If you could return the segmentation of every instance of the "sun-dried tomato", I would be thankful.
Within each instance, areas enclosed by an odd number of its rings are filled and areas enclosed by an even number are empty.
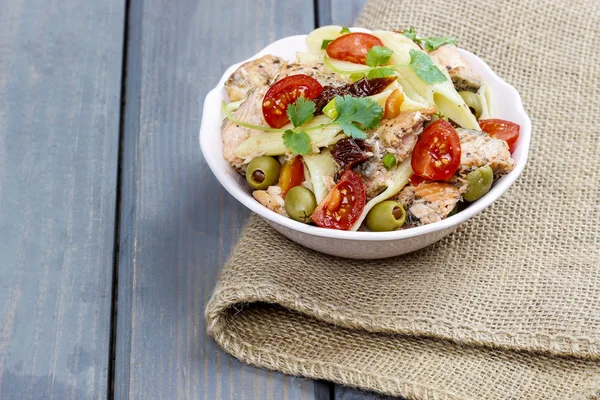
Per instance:
[[[356,97],[365,97],[374,95],[379,93],[396,80],[397,76],[390,76],[370,79],[363,78],[353,83],[337,87],[329,86],[324,86],[322,92],[315,100],[316,112],[319,113],[335,96],[343,96],[347,94]]]
[[[361,148],[353,138],[347,138],[339,141],[331,148],[331,153],[335,161],[338,163],[342,170],[350,169],[369,158],[368,156]]]

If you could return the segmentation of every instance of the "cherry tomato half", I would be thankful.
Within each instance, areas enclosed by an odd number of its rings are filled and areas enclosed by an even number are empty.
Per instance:
[[[296,156],[289,160],[281,167],[279,179],[279,185],[282,190],[282,197],[284,198],[289,190],[294,187],[301,185],[304,180],[304,165],[303,161],[302,156]]]
[[[421,183],[426,181],[428,180],[424,178],[415,174],[413,174],[409,179],[409,183],[414,186],[418,186]]]
[[[326,52],[329,57],[339,60],[362,64],[366,64],[366,56],[369,50],[374,46],[384,46],[380,39],[373,35],[365,33],[350,33],[341,36],[331,42],[326,48]]]
[[[459,136],[453,127],[446,121],[442,119],[438,119],[427,127],[421,134],[418,139],[413,151],[411,163],[412,168],[415,174],[424,178],[435,180],[444,180],[450,178],[456,171],[460,165],[461,153],[461,148]]]
[[[315,99],[320,95],[323,89],[320,83],[315,79],[307,75],[300,74],[290,76],[282,79],[274,84],[267,92],[263,100],[262,109],[265,120],[272,128],[280,128],[290,121],[286,113],[288,104],[292,104],[301,96],[310,99]]]
[[[366,200],[365,188],[364,184],[358,175],[349,169],[342,176],[338,183],[322,201],[315,210],[312,215],[312,219],[318,226],[333,229],[346,230],[352,226],[359,218],[364,208]]]
[[[506,141],[509,147],[511,153],[515,150],[516,144],[520,134],[520,126],[517,124],[509,121],[498,119],[489,119],[487,120],[482,120],[478,121],[481,129],[492,137]]]

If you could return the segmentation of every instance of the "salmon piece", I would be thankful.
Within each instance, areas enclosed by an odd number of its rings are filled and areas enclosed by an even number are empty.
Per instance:
[[[378,136],[382,145],[386,148],[390,148],[390,152],[394,153],[398,161],[400,162],[408,157],[412,151],[416,140],[416,134],[420,133],[421,129],[414,129],[421,126],[424,122],[429,120],[431,115],[435,113],[435,107],[426,110],[414,112],[405,112],[401,113],[396,117],[382,121],[382,123],[375,131],[373,136]]]
[[[477,92],[481,86],[481,77],[472,70],[454,45],[446,44],[430,52],[429,55],[432,59],[435,62],[447,70],[457,91],[466,91]]]
[[[507,143],[503,140],[494,138],[484,132],[458,128],[460,129],[456,129],[461,142],[461,165],[459,171],[459,175],[465,174],[476,168],[488,165],[492,168],[495,176],[505,175],[514,169],[515,163],[511,156]]]
[[[253,197],[261,204],[271,210],[283,216],[287,216],[285,209],[285,202],[282,196],[282,189],[278,186],[271,186],[266,190],[255,190],[253,193]]]
[[[225,87],[232,102],[238,101],[246,98],[251,90],[269,86],[273,83],[279,74],[282,68],[286,66],[287,62],[282,58],[270,55],[262,56],[264,57],[249,61],[241,65],[229,78],[225,83]]]
[[[367,153],[370,157],[367,161],[356,167],[356,171],[364,182],[367,195],[367,199],[371,199],[385,189],[387,180],[392,177],[395,172],[395,167],[388,171],[383,164],[382,159],[388,153],[394,154],[398,164],[409,157],[417,140],[418,136],[422,131],[424,122],[430,119],[430,115],[420,112],[404,112],[394,118],[385,120],[383,124],[375,130],[367,135],[370,136],[364,141],[372,148],[371,152]]]
[[[263,131],[252,129],[235,124],[228,119],[224,119],[222,123],[221,132],[223,144],[223,157],[235,168],[242,172],[245,165],[251,160],[246,160],[235,156],[235,151],[239,145],[251,136],[257,135],[263,133]],[[252,90],[248,97],[232,115],[236,120],[247,122],[254,125],[268,127],[262,114],[262,100],[268,88],[266,85],[261,88]]]
[[[447,217],[456,206],[461,199],[461,192],[457,187],[449,183],[429,181],[425,181],[416,186],[410,185],[404,187],[400,193],[396,196],[396,200],[404,207],[407,213],[407,225],[412,226],[423,225],[439,221]]]

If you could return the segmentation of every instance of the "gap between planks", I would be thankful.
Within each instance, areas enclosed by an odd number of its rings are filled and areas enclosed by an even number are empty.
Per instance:
[[[124,7],[123,36],[122,54],[121,77],[119,121],[119,135],[117,168],[116,195],[115,226],[113,252],[113,273],[111,303],[111,311],[109,345],[108,367],[107,380],[107,400],[114,400],[115,366],[117,331],[118,278],[119,272],[120,226],[121,209],[122,204],[121,200],[122,182],[122,166],[124,147],[125,121],[125,114],[127,82],[127,60],[128,48],[130,8],[130,0],[124,0]]]

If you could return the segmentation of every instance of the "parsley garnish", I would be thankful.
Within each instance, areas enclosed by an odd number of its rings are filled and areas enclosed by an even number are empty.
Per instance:
[[[421,44],[423,45],[424,49],[428,51],[432,51],[446,44],[451,44],[456,45],[456,39],[448,36],[443,36],[441,37],[433,37],[429,38],[421,39]]]
[[[378,68],[370,70],[367,74],[367,79],[379,78],[394,75],[395,73],[394,69],[388,68]]]
[[[446,81],[446,77],[433,62],[429,56],[424,52],[411,49],[409,52],[411,60],[409,66],[422,80],[429,84],[438,83]]]
[[[284,132],[282,136],[284,144],[292,153],[296,154],[305,155],[310,153],[312,149],[311,140],[310,136],[306,132],[302,131],[296,132],[288,129]]]
[[[343,34],[351,33],[350,29],[346,27],[343,27],[340,31],[340,32],[338,33]]]
[[[365,77],[366,76],[365,73],[359,72],[358,73],[354,73],[350,74],[350,79],[354,82],[355,82]]]
[[[302,125],[314,117],[316,109],[315,103],[313,101],[305,99],[304,97],[300,96],[293,104],[289,104],[286,111],[289,118],[294,127],[297,127]]]
[[[308,100],[301,96],[300,95],[293,104],[289,104],[286,111],[292,125],[296,128],[304,124],[309,120],[313,118],[316,110],[315,104],[312,100]],[[285,145],[292,153],[304,155],[310,153],[312,148],[310,136],[304,131],[288,130],[283,133],[282,137]]]
[[[387,67],[381,68],[373,68],[368,70],[368,72],[359,72],[350,74],[350,79],[355,82],[365,77],[368,79],[379,78],[388,76],[395,75],[395,71],[391,68]]]
[[[345,95],[344,97],[336,96],[336,109],[339,115],[333,122],[340,125],[345,134],[352,138],[365,139],[367,136],[363,129],[375,129],[379,124],[383,115],[383,109],[374,101],[367,98],[355,98],[349,95]]]
[[[432,51],[446,44],[456,44],[456,39],[448,36],[433,37],[427,38],[418,38],[413,26],[408,29],[402,32],[404,36],[405,36],[421,46],[423,48],[428,51]]]
[[[416,42],[417,36],[413,26],[408,29],[403,31],[402,34],[408,38]]]
[[[350,75],[350,79],[354,81],[360,80],[364,77],[370,79],[378,77],[390,76],[395,74],[395,70],[393,68],[401,66],[408,66],[408,64],[388,65],[381,67],[368,67],[364,69],[357,71],[348,71],[337,68],[330,61],[329,57],[325,56],[324,61],[325,65],[331,70],[339,74],[345,74]]]
[[[302,97],[298,98],[295,103],[288,105],[287,114],[295,128],[291,129],[283,129],[258,126],[235,119],[227,109],[225,102],[222,102],[222,109],[227,119],[238,125],[267,132],[283,132],[282,137],[285,146],[294,154],[299,154],[303,155],[311,153],[312,149],[311,137],[305,132],[337,124],[347,136],[355,138],[366,138],[367,136],[363,129],[374,129],[379,126],[383,113],[382,109],[374,100],[367,98],[355,98],[349,95],[335,97],[335,106],[338,116],[331,122],[324,124],[299,128],[314,116],[315,108],[315,103]]]
[[[396,164],[397,160],[394,154],[390,153],[388,153],[382,158],[382,162],[384,166],[387,170],[391,170]]]
[[[332,40],[325,39],[322,41],[321,48],[323,50],[325,50],[329,44],[330,43],[334,40]]]
[[[372,67],[376,67],[388,63],[393,53],[391,49],[381,46],[373,46],[368,52],[366,56],[366,60],[365,61],[368,66]]]

